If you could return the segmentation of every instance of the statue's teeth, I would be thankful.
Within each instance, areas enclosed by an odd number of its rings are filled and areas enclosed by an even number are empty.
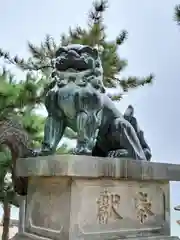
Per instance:
[[[76,70],[72,68],[68,69],[67,68],[67,72],[76,72]]]

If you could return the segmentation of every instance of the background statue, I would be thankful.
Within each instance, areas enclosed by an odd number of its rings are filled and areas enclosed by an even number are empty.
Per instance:
[[[62,137],[66,127],[69,127],[77,133],[77,145],[74,151],[77,154],[91,154],[95,156],[126,157],[143,160],[147,160],[137,135],[133,127],[123,116],[117,109],[112,101],[105,93],[105,89],[103,83],[103,71],[100,58],[97,50],[88,46],[80,45],[68,45],[70,46],[60,48],[56,53],[56,57],[54,60],[54,67],[55,69],[53,73],[54,83],[51,88],[47,93],[45,101],[45,105],[48,112],[48,116],[46,120],[44,134],[44,140],[42,148],[41,155],[48,155],[54,153],[58,144]]]

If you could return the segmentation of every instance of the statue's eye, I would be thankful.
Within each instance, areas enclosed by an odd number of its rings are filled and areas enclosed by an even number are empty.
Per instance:
[[[97,59],[98,57],[98,51],[97,50],[90,47],[85,47],[80,50],[81,54],[86,54],[90,56],[94,59]]]
[[[85,47],[81,49],[80,52],[80,53],[84,55],[85,54],[90,56],[94,58],[95,56],[94,57],[94,52],[92,48],[90,47]]]
[[[96,83],[94,86],[95,89],[99,89],[100,88],[98,84]]]

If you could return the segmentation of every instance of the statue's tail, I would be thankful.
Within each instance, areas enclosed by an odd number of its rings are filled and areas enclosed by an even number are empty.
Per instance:
[[[9,119],[8,120],[0,121],[0,145],[6,145],[10,150],[12,159],[11,164],[9,167],[12,173],[12,179],[14,186],[14,191],[20,195],[26,195],[27,193],[27,178],[23,177],[17,177],[15,173],[16,166],[16,162],[18,158],[23,157],[26,155],[29,150],[28,146],[29,144],[29,139],[28,135],[20,124],[16,121]]]

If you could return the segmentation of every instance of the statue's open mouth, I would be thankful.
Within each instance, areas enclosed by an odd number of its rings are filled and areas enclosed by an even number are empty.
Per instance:
[[[93,69],[93,61],[90,59],[85,59],[84,57],[80,56],[74,56],[66,54],[68,55],[57,58],[55,66],[58,71],[63,72],[80,72],[88,70]]]
[[[70,47],[61,47],[56,53],[55,66],[56,70],[60,72],[61,73],[80,73],[84,72],[91,71],[94,69],[94,60],[98,54],[97,51],[92,49],[92,48],[85,46],[72,46]]]
[[[55,66],[58,71],[63,72],[67,71],[70,72],[78,72],[85,71],[89,69],[92,69],[93,67],[91,63],[90,65],[90,62],[85,60],[80,57],[81,58],[68,58],[68,57],[66,58],[62,57],[64,58],[59,58],[59,61],[56,61],[56,65]]]

